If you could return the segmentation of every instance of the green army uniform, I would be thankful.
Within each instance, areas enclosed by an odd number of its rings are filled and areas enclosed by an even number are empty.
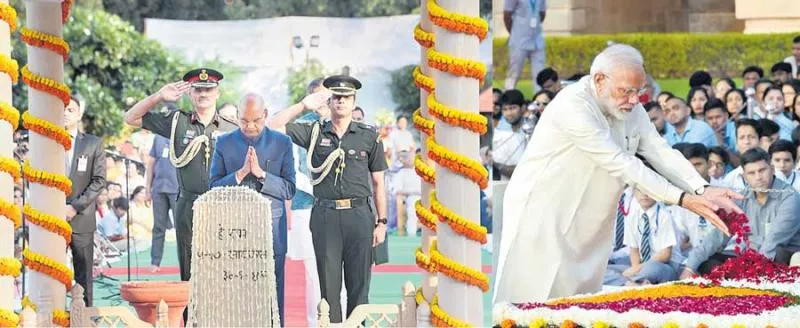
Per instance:
[[[329,303],[331,323],[342,323],[340,297],[343,267],[348,302],[347,317],[359,305],[368,303],[368,297],[374,253],[372,244],[377,214],[371,205],[372,200],[371,173],[388,169],[384,154],[384,148],[376,129],[370,125],[352,121],[341,139],[334,132],[330,121],[309,123],[290,123],[286,125],[286,133],[295,144],[309,150],[315,201],[311,212],[310,225],[322,297]],[[327,79],[322,84],[336,95],[351,95],[361,86],[357,80],[346,76],[334,76]],[[380,220],[385,224],[385,217]]]
[[[178,173],[179,191],[174,216],[181,280],[189,281],[191,274],[191,244],[192,238],[193,204],[198,197],[209,189],[209,167],[217,136],[224,133],[238,129],[238,125],[215,113],[214,118],[207,127],[200,121],[196,112],[187,113],[177,110],[165,114],[149,112],[142,117],[142,127],[154,133],[170,139],[170,160],[176,166]],[[218,80],[211,82],[217,75],[220,81],[222,75],[212,69],[198,69],[187,73],[183,80],[192,83],[192,87],[215,87]]]

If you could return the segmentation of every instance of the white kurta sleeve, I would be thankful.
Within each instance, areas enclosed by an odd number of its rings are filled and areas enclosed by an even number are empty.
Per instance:
[[[685,191],[692,193],[708,184],[699,174],[688,160],[686,160],[680,152],[670,147],[665,139],[659,135],[654,125],[649,120],[648,115],[635,115],[641,113],[633,113],[632,116],[637,120],[637,124],[640,129],[640,142],[637,151],[662,175],[675,185]]]
[[[555,124],[562,130],[575,146],[599,166],[608,171],[612,176],[622,178],[624,182],[635,186],[657,201],[673,204],[677,204],[682,191],[668,182],[665,178],[645,166],[643,162],[631,154],[626,153],[621,146],[614,142],[608,125],[602,121],[603,117],[597,114],[592,105],[585,102],[572,102],[561,108],[557,108],[563,113],[555,118]]]

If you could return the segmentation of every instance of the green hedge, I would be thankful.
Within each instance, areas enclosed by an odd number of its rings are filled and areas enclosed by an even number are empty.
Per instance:
[[[645,58],[646,71],[656,78],[687,78],[696,70],[707,70],[714,76],[740,76],[742,70],[749,65],[759,65],[768,73],[771,66],[791,54],[791,40],[797,34],[766,34],[746,35],[738,33],[695,34],[681,33],[643,33],[635,34],[557,36],[545,37],[546,47],[547,65],[553,67],[564,78],[579,72],[588,73],[593,57],[607,46],[608,41],[632,45],[641,51]],[[493,54],[495,76],[501,79],[505,77],[508,63],[507,38],[495,38]],[[526,63],[522,78],[527,80],[530,76],[529,65]]]

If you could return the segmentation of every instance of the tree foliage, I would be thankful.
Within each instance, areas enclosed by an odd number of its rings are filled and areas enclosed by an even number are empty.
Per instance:
[[[144,18],[180,19],[185,20],[218,20],[266,18],[286,16],[360,17],[371,17],[410,14],[415,8],[419,7],[419,0],[358,0],[336,1],[301,0],[102,0],[102,4],[106,11],[117,15],[130,22],[141,32],[144,28]],[[83,0],[89,2],[96,2],[101,0]]]
[[[410,116],[420,105],[420,92],[413,80],[413,71],[416,65],[407,65],[391,73],[391,92],[393,101],[399,105],[395,109],[395,114]]]
[[[123,127],[123,113],[137,101],[157,91],[167,83],[179,80],[189,67],[185,60],[170,54],[168,50],[155,41],[147,39],[135,30],[132,25],[115,16],[101,10],[91,9],[75,6],[64,28],[64,37],[71,47],[70,56],[64,67],[64,80],[74,93],[80,94],[86,104],[86,112],[84,116],[84,126],[88,133],[109,137],[118,135]],[[27,109],[27,85],[19,82],[14,88],[14,105],[22,111]],[[21,66],[27,62],[26,45],[20,41],[18,33],[12,38],[13,56]],[[236,97],[229,94],[227,98]]]

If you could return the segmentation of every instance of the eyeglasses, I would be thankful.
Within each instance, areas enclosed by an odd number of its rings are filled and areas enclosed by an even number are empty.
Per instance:
[[[640,88],[633,88],[635,87],[627,88],[618,88],[620,87],[614,88],[621,93],[624,97],[629,98],[633,96],[639,97],[645,94],[647,91],[648,86],[646,84],[644,87]],[[610,76],[605,74],[604,75],[612,84],[614,83]]]

